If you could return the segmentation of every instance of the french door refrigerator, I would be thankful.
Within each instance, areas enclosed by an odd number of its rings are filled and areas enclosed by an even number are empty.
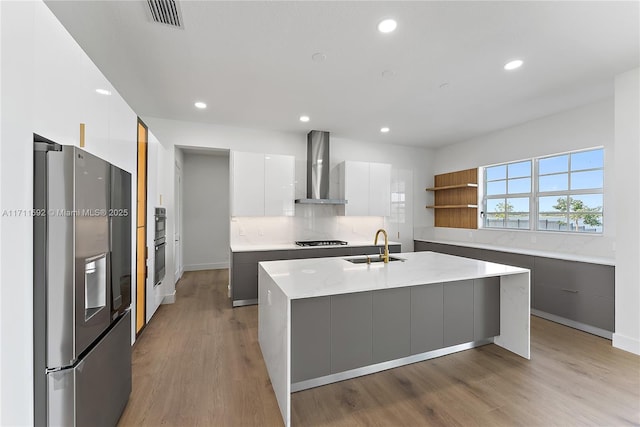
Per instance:
[[[34,420],[36,426],[115,426],[123,411],[131,392],[131,316],[130,311],[131,273],[131,174],[77,147],[60,145],[34,134]]]

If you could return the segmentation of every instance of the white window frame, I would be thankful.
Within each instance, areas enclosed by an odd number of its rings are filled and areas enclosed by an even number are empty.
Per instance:
[[[572,233],[579,234],[600,235],[604,235],[605,219],[604,199],[605,177],[605,156],[604,147],[594,147],[592,148],[577,150],[545,156],[542,156],[535,159],[535,199],[536,207],[535,214],[536,218],[535,225],[535,231],[559,233]],[[602,195],[602,208],[600,212],[602,226],[601,224],[602,231],[575,231],[571,229],[571,223],[569,219],[570,212],[568,210],[565,215],[569,229],[567,230],[553,230],[540,228],[539,198],[544,197],[567,197],[598,194]],[[603,175],[602,187],[598,188],[571,190],[571,176],[573,172],[588,172],[590,171],[602,171]],[[601,150],[603,153],[603,166],[598,168],[590,168],[586,169],[572,170],[571,165],[572,154]],[[539,160],[568,155],[568,160],[567,171],[540,175],[539,172]],[[547,191],[543,192],[539,190],[539,176],[546,176],[559,175],[562,174],[567,174],[567,190]]]
[[[603,146],[594,147],[519,160],[494,164],[481,167],[482,189],[482,209],[479,222],[482,229],[506,231],[531,231],[555,233],[589,235],[599,236],[604,235],[605,223],[605,176],[606,154]],[[569,225],[568,230],[553,230],[540,228],[539,219],[539,197],[566,197],[587,195],[598,194],[602,195],[602,208],[599,213],[601,217],[601,231],[573,231]],[[510,198],[529,198],[529,228],[513,228],[505,226],[486,226],[487,200],[505,200]],[[567,190],[539,192],[539,160],[562,156],[569,155],[567,171],[541,175],[546,176],[567,173]],[[531,161],[531,193],[508,194],[508,165],[520,163],[527,161]],[[602,188],[571,190],[571,173],[580,172],[597,171],[601,170],[603,174]],[[603,167],[575,170],[571,170],[571,159],[573,154],[598,150],[603,150]],[[486,195],[487,183],[501,180],[487,180],[487,168],[505,165],[507,170],[504,179],[506,183],[506,194]],[[567,224],[570,224],[569,218],[570,212],[566,212]],[[508,218],[508,211],[505,216],[505,225]],[[512,214],[521,214],[525,212],[512,212]]]
[[[482,228],[486,229],[509,230],[530,230],[532,226],[533,218],[532,208],[533,204],[534,172],[534,163],[533,159],[523,159],[523,160],[501,163],[483,167],[482,170],[482,183],[483,199],[481,217]],[[515,215],[527,213],[529,216],[529,228],[516,228],[504,226],[500,227],[494,226],[487,226],[485,222],[487,218],[487,200],[504,200],[506,205],[506,200],[514,198],[529,198],[529,212],[516,211],[511,213]],[[509,180],[513,179],[528,178],[530,179],[531,184],[529,192],[521,193],[509,193]],[[522,163],[527,161],[531,163],[530,168],[530,174],[526,176],[510,178],[508,165]],[[496,181],[505,181],[505,189],[506,193],[502,194],[487,195],[487,183]],[[492,180],[487,180],[487,169],[504,165],[506,169],[504,179]],[[508,224],[509,212],[505,212],[504,224]]]

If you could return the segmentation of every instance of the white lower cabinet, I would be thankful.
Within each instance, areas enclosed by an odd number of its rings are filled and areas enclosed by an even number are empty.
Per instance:
[[[231,216],[294,216],[294,195],[295,160],[293,156],[243,152],[232,151],[230,156]]]
[[[391,164],[350,161],[345,161],[340,165],[341,197],[349,201],[345,206],[345,215],[354,216],[391,216]]]

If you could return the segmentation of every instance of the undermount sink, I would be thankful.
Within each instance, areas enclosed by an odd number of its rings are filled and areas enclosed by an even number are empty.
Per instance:
[[[378,255],[373,255],[371,256],[363,256],[355,258],[350,258],[344,260],[356,264],[380,263],[384,260]],[[398,261],[405,261],[405,259],[391,256],[389,256],[389,262]]]

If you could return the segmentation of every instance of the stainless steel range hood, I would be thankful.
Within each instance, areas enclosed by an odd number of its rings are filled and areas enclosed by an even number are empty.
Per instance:
[[[301,204],[324,204],[341,205],[348,204],[346,200],[329,198],[330,160],[330,140],[329,132],[312,130],[307,136],[307,199],[298,199],[294,202]]]

